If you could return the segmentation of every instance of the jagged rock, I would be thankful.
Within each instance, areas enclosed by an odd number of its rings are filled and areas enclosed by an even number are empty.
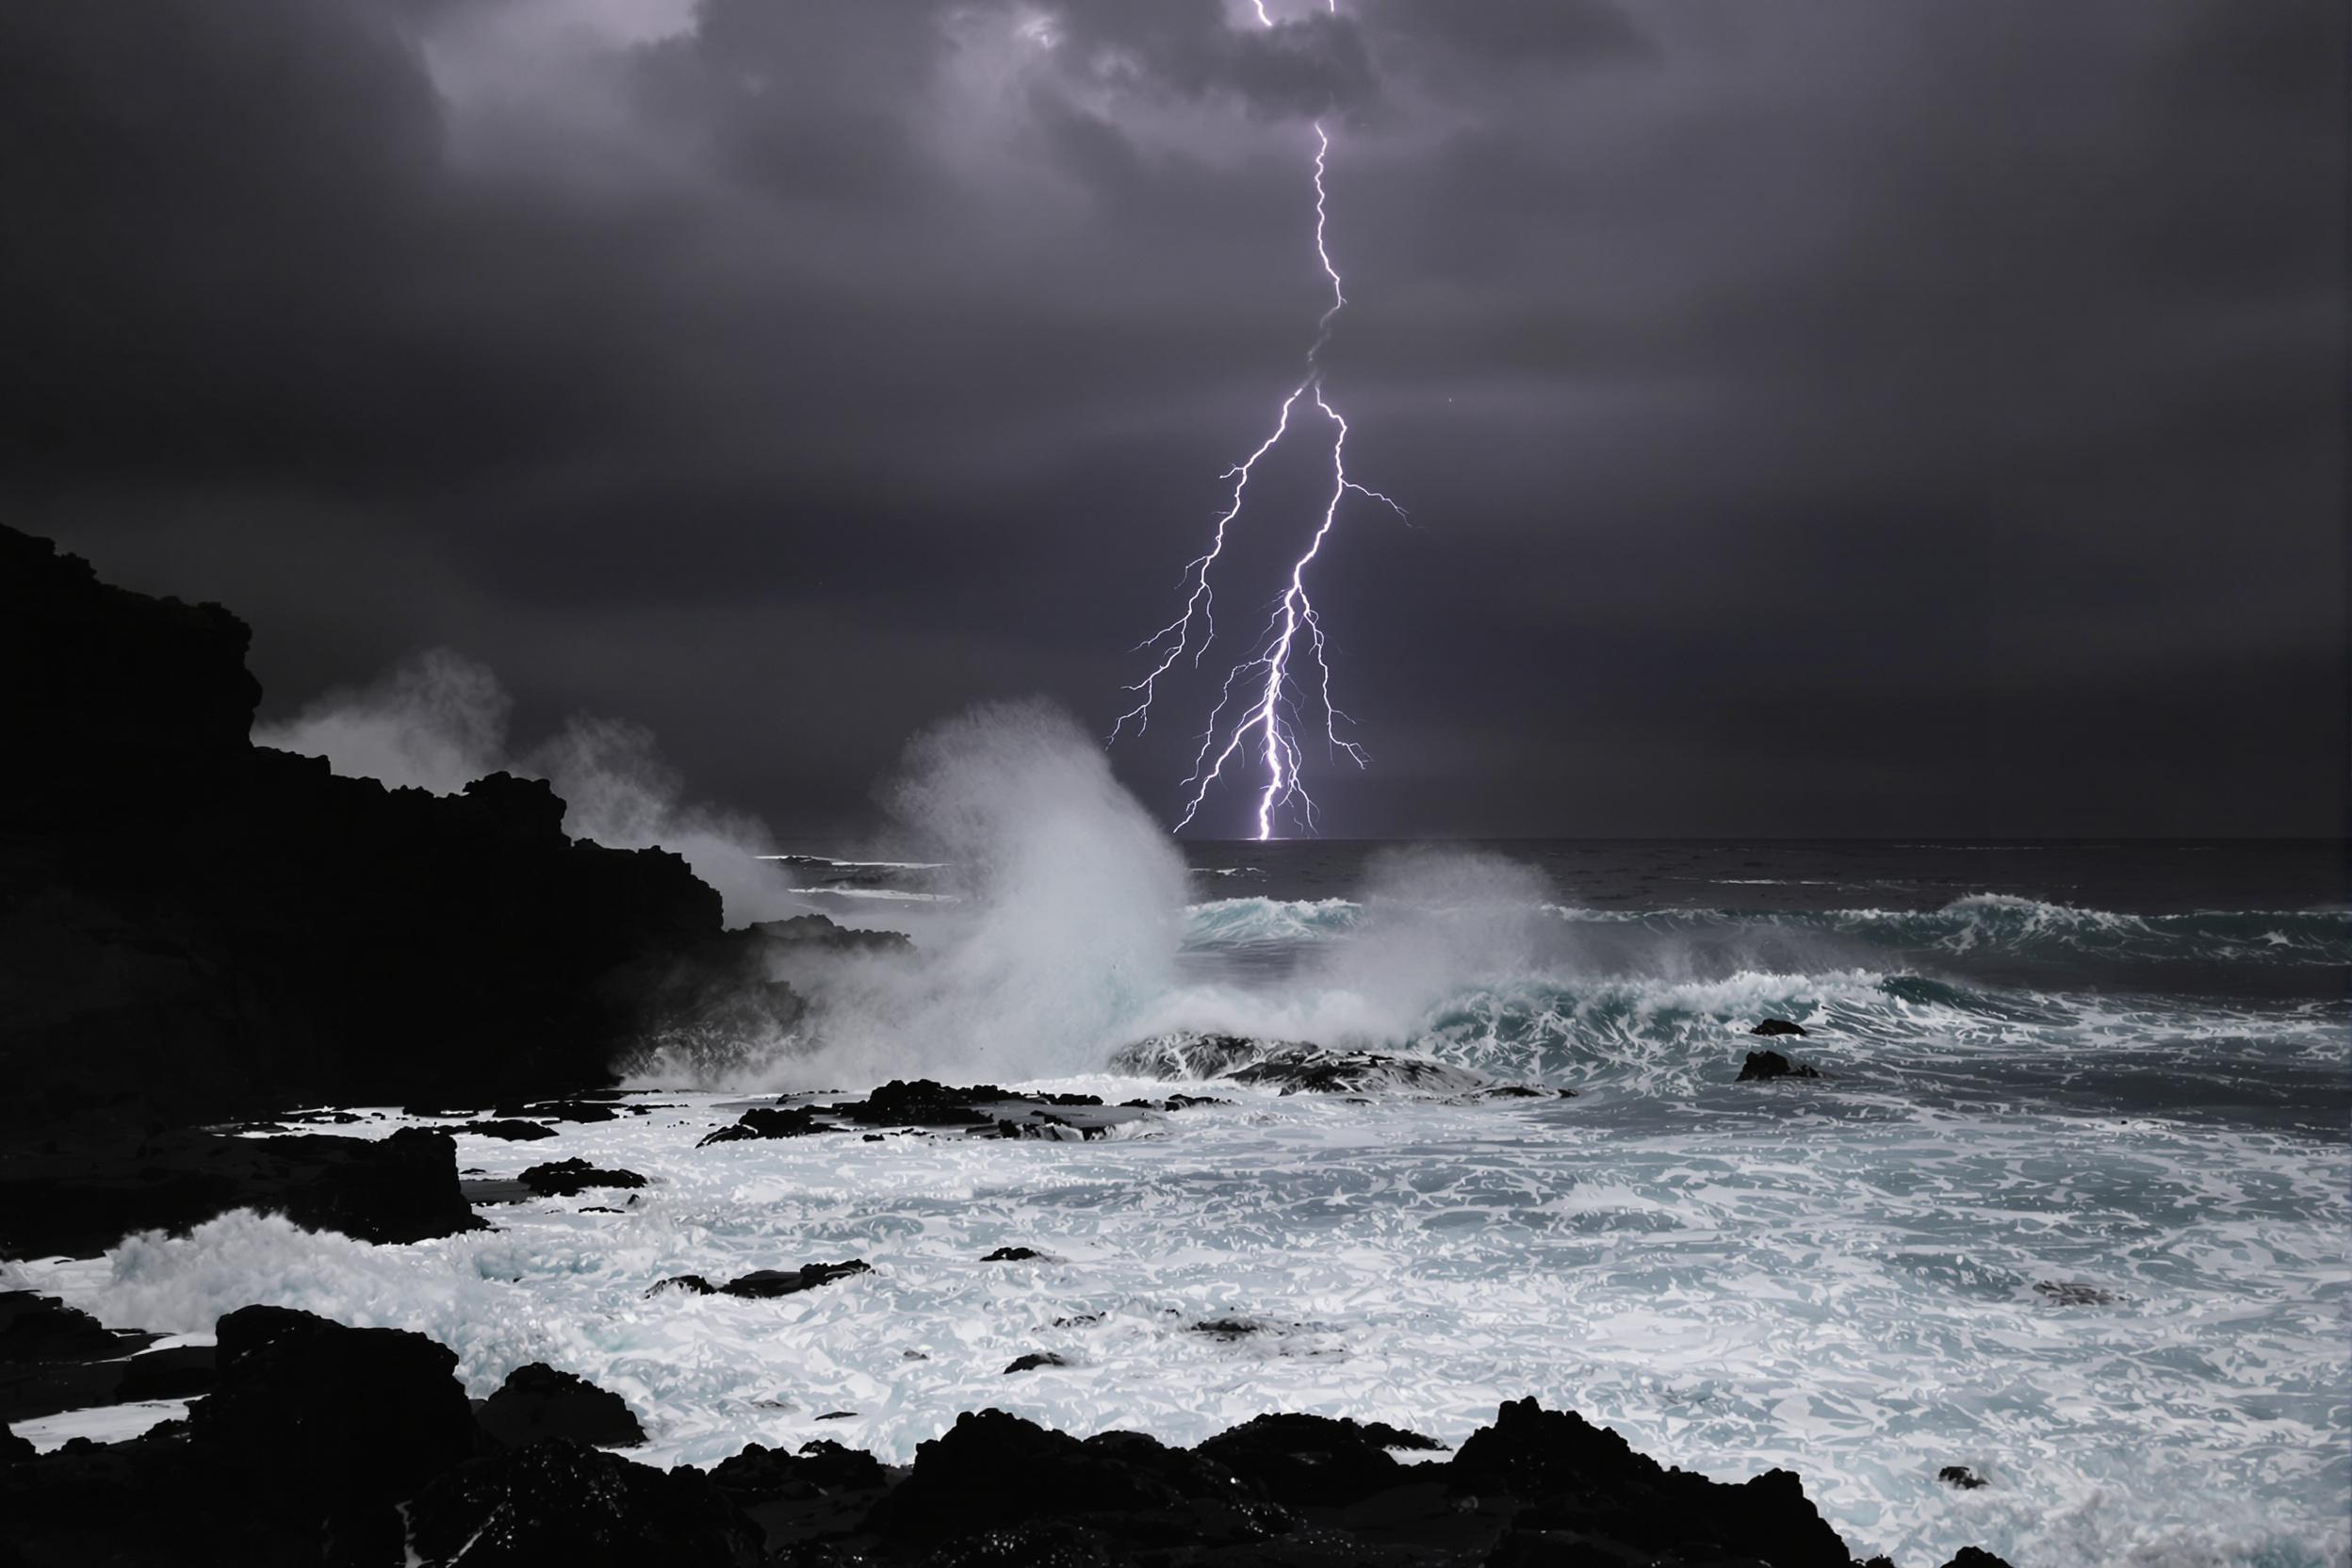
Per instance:
[[[1987,1551],[1972,1546],[1964,1546],[1942,1568],[2012,1568],[2005,1560]]]
[[[1305,1414],[1265,1414],[1196,1446],[1194,1452],[1257,1484],[1276,1502],[1286,1506],[1336,1505],[1353,1502],[1405,1480],[1406,1472],[1387,1451],[1393,1446],[1437,1447],[1433,1440],[1381,1425],[1364,1427],[1353,1421]]]
[[[412,1544],[429,1564],[462,1562],[468,1568],[528,1568],[557,1561],[570,1568],[639,1568],[650,1562],[755,1568],[764,1558],[760,1530],[701,1472],[688,1465],[664,1471],[556,1438],[460,1465],[424,1487],[408,1511]]]
[[[1938,1474],[1938,1480],[1961,1490],[1976,1490],[1986,1486],[1987,1482],[1967,1466],[1954,1465],[1942,1468]]]
[[[1738,1082],[1768,1081],[1784,1078],[1812,1079],[1822,1076],[1818,1069],[1809,1064],[1792,1062],[1788,1057],[1772,1050],[1747,1053]]]
[[[987,1263],[1032,1261],[1044,1258],[1045,1254],[1024,1246],[1009,1246],[997,1249],[980,1261]]]
[[[687,953],[722,939],[721,899],[671,853],[610,850],[565,837],[563,802],[542,782],[494,775],[448,798],[333,775],[324,761],[255,747],[248,741],[260,690],[242,663],[250,633],[228,611],[116,590],[45,541],[0,529],[0,662],[17,677],[0,684],[0,727],[12,747],[0,792],[8,852],[0,858],[0,941],[15,981],[0,1036],[1,1119],[55,1137],[96,1122],[118,1128],[251,1119],[285,1105],[427,1102],[448,1095],[559,1094],[610,1081],[611,1056],[641,1035],[643,998],[603,982],[656,954]]]
[[[1552,1097],[1554,1090],[1503,1084],[1482,1073],[1421,1057],[1332,1049],[1299,1041],[1257,1039],[1236,1036],[1176,1032],[1134,1042],[1112,1054],[1112,1070],[1163,1078],[1209,1078],[1275,1089],[1284,1095],[1305,1092],[1362,1095],[1394,1093],[1449,1098]],[[1177,1103],[1217,1103],[1179,1096],[1168,1102],[1168,1108],[1183,1108]],[[1136,1108],[1152,1108],[1146,1102],[1135,1102]]]
[[[528,1167],[515,1179],[541,1196],[574,1196],[592,1188],[639,1188],[646,1185],[646,1179],[640,1174],[623,1169],[602,1169],[578,1158]]]
[[[555,1437],[588,1447],[629,1447],[645,1443],[646,1434],[623,1398],[570,1373],[536,1362],[515,1369],[475,1414],[482,1429],[505,1446],[518,1447],[543,1438]]]
[[[701,1275],[677,1276],[659,1282],[645,1292],[648,1297],[674,1289],[700,1295],[722,1294],[749,1298],[766,1298],[794,1294],[870,1271],[872,1266],[859,1259],[832,1264],[815,1263],[792,1271],[760,1269],[715,1287]]]
[[[1779,1037],[1786,1036],[1804,1037],[1808,1033],[1805,1029],[1790,1021],[1775,1018],[1766,1018],[1749,1031],[1750,1035],[1767,1037]]]
[[[122,1357],[150,1342],[152,1336],[125,1334],[107,1330],[94,1316],[57,1298],[24,1290],[0,1292],[0,1365],[27,1363],[72,1362]]]
[[[1071,1364],[1065,1358],[1054,1352],[1030,1352],[1020,1356],[1005,1367],[1004,1375],[1012,1375],[1031,1370],[1053,1367],[1066,1367]]]
[[[816,1440],[802,1445],[797,1454],[753,1445],[715,1467],[710,1474],[713,1483],[739,1499],[757,1499],[807,1491],[832,1493],[877,1490],[888,1484],[889,1473],[872,1455],[827,1440]]]
[[[872,1509],[867,1525],[884,1537],[929,1543],[1012,1527],[1041,1515],[1076,1512],[1087,1516],[1173,1509],[1192,1500],[1237,1500],[1237,1480],[1216,1464],[1135,1433],[1109,1433],[1083,1442],[997,1410],[962,1413],[947,1433],[919,1445],[912,1473]]]
[[[529,1141],[551,1138],[559,1135],[556,1130],[538,1122],[514,1119],[500,1119],[466,1122],[454,1130],[475,1135],[514,1141]]]
[[[791,1137],[813,1135],[829,1130],[808,1105],[777,1108],[756,1107],[743,1113],[736,1123],[714,1132],[700,1140],[697,1147],[733,1141]]]
[[[1546,1412],[1531,1398],[1503,1404],[1494,1424],[1467,1438],[1447,1466],[1447,1485],[1458,1493],[1481,1496],[1505,1493],[1529,1503],[1513,1520],[1514,1532],[1581,1535],[1622,1544],[1650,1560],[1669,1556],[1756,1560],[1776,1568],[1851,1568],[1852,1556],[1805,1494],[1797,1476],[1776,1469],[1737,1486],[1665,1467],[1636,1452],[1613,1430],[1592,1427],[1574,1412]],[[1506,1560],[1535,1561],[1531,1543],[1522,1543]]]
[[[88,1145],[54,1155],[22,1152],[0,1162],[0,1255],[96,1255],[133,1232],[155,1229],[184,1230],[237,1207],[281,1213],[299,1224],[374,1242],[414,1242],[483,1227],[459,1192],[453,1140],[440,1131],[404,1129],[381,1141],[320,1135],[254,1139],[180,1132],[145,1141]]]
[[[893,1080],[874,1090],[865,1100],[829,1106],[829,1115],[868,1125],[935,1126],[961,1126],[989,1123],[996,1119],[974,1108],[974,1102],[1000,1102],[1019,1098],[994,1084],[957,1088],[926,1079],[909,1081]]]

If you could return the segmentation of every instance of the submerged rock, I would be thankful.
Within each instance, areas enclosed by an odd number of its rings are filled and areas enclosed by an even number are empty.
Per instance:
[[[2082,1282],[2037,1281],[2032,1285],[2034,1292],[2055,1305],[2070,1307],[2116,1304],[2121,1298],[2117,1294],[2099,1286]]]
[[[629,1447],[645,1443],[647,1436],[623,1398],[570,1373],[536,1362],[515,1369],[475,1414],[482,1429],[504,1446],[518,1447],[543,1438],[555,1437],[588,1447]]]
[[[1025,1246],[1009,1246],[997,1249],[980,1260],[985,1263],[1018,1262],[1044,1259],[1044,1254]]]
[[[1781,1037],[1785,1036],[1803,1037],[1808,1033],[1805,1028],[1790,1021],[1775,1018],[1766,1018],[1749,1031],[1750,1035],[1767,1037]]]
[[[1823,1075],[1811,1064],[1798,1063],[1775,1051],[1748,1052],[1739,1077],[1738,1082],[1767,1081],[1783,1078],[1814,1079]]]
[[[499,1119],[469,1121],[453,1130],[474,1135],[514,1141],[540,1140],[559,1136],[557,1131],[541,1123],[518,1119]]]
[[[1974,1490],[1983,1488],[1989,1484],[1967,1466],[1954,1465],[1942,1468],[1938,1474],[1939,1481],[1961,1490]]]
[[[1048,1352],[1032,1352],[1021,1355],[1005,1367],[1004,1375],[1011,1375],[1037,1369],[1057,1367],[1066,1367],[1071,1364],[1067,1359],[1057,1353]]]

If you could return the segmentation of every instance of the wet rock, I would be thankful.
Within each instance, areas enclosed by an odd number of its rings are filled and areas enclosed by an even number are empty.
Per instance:
[[[574,1375],[536,1363],[515,1369],[475,1414],[482,1429],[506,1446],[518,1447],[543,1438],[553,1437],[589,1447],[628,1447],[644,1444],[647,1436],[623,1398]]]
[[[756,1107],[743,1113],[734,1124],[714,1132],[701,1139],[697,1147],[725,1142],[804,1136],[830,1130],[828,1123],[820,1120],[813,1109],[807,1105],[782,1108]]]
[[[1032,1352],[1021,1355],[1004,1368],[1004,1375],[1011,1375],[1032,1370],[1054,1367],[1066,1367],[1072,1364],[1058,1354],[1050,1352]]]
[[[947,1433],[919,1445],[912,1472],[871,1511],[867,1526],[887,1539],[925,1543],[1008,1528],[1047,1514],[1073,1513],[1089,1521],[1121,1513],[1164,1513],[1196,1500],[1228,1503],[1249,1495],[1233,1476],[1213,1463],[1135,1433],[1109,1433],[1083,1442],[994,1409],[961,1414]]]
[[[40,1362],[69,1362],[119,1358],[152,1341],[152,1336],[122,1334],[106,1329],[94,1316],[57,1298],[20,1290],[0,1292],[0,1365]]]
[[[996,1117],[975,1109],[975,1102],[998,1102],[1019,1098],[994,1084],[954,1087],[926,1079],[908,1081],[893,1080],[874,1090],[866,1100],[828,1106],[830,1116],[866,1125],[965,1126],[993,1122]]]
[[[1964,1546],[1942,1568],[2011,1568],[2010,1564],[1994,1554],[1974,1546]]]
[[[1413,1446],[1436,1447],[1435,1442],[1388,1427],[1365,1428],[1353,1421],[1305,1414],[1263,1414],[1196,1446],[1194,1452],[1259,1485],[1273,1501],[1288,1506],[1337,1505],[1354,1502],[1405,1480],[1406,1472],[1390,1454],[1392,1433]]]
[[[1502,1493],[1527,1502],[1511,1524],[1514,1532],[1585,1536],[1624,1545],[1648,1561],[1659,1558],[1755,1560],[1777,1568],[1851,1568],[1852,1557],[1789,1472],[1774,1469],[1740,1485],[1720,1483],[1691,1473],[1668,1469],[1634,1451],[1615,1431],[1592,1427],[1573,1412],[1544,1412],[1532,1398],[1503,1404],[1493,1426],[1473,1433],[1447,1465],[1447,1484],[1455,1493],[1487,1497]],[[1541,1561],[1523,1542],[1515,1560]]]
[[[1767,1037],[1805,1037],[1808,1032],[1801,1026],[1790,1021],[1775,1018],[1766,1018],[1749,1031],[1750,1035]]]
[[[761,1269],[715,1286],[700,1275],[684,1275],[660,1281],[645,1292],[648,1297],[673,1290],[700,1295],[723,1294],[748,1298],[768,1298],[794,1294],[871,1271],[871,1266],[860,1260],[848,1260],[837,1264],[815,1263],[792,1271]]]
[[[499,1119],[469,1121],[454,1131],[513,1141],[526,1141],[547,1139],[559,1135],[556,1130],[541,1123],[516,1119]]]
[[[94,1256],[137,1230],[186,1230],[235,1208],[279,1213],[305,1228],[335,1231],[368,1242],[412,1242],[483,1228],[459,1191],[453,1142],[446,1133],[411,1128],[379,1140],[316,1135],[265,1138],[228,1137],[200,1133],[175,1133],[150,1139],[82,1146],[53,1155],[24,1153],[0,1162],[0,1254]]]
[[[392,1506],[415,1494],[432,1477],[472,1455],[476,1439],[472,1411],[454,1376],[455,1353],[423,1336],[387,1329],[353,1329],[292,1309],[259,1306],[230,1313],[216,1323],[218,1382],[213,1393],[191,1407],[187,1425],[188,1442],[238,1465],[253,1496],[277,1518],[298,1523],[314,1520],[340,1536],[387,1543],[397,1557],[400,1524]]]
[[[1100,1139],[1107,1136],[1107,1128],[1101,1124],[1080,1124],[1044,1110],[1031,1110],[1024,1119],[1001,1119],[995,1123],[994,1135],[1000,1138],[1056,1141],[1081,1141]]]
[[[1266,1326],[1249,1319],[1234,1317],[1224,1317],[1197,1321],[1189,1326],[1189,1331],[1230,1342],[1261,1332]]]
[[[132,1358],[124,1366],[112,1396],[119,1402],[194,1398],[207,1394],[217,1385],[217,1351],[214,1347],[188,1346],[146,1351]]]
[[[1025,1246],[1010,1246],[998,1249],[981,1259],[984,1263],[1019,1262],[1043,1259],[1046,1255]]]
[[[1794,1062],[1774,1050],[1747,1053],[1738,1082],[1768,1081],[1785,1078],[1811,1079],[1822,1076],[1813,1065]]]
[[[416,1496],[408,1513],[413,1544],[429,1563],[462,1561],[469,1568],[530,1568],[557,1561],[570,1568],[641,1568],[647,1563],[688,1563],[752,1568],[764,1559],[761,1532],[702,1472],[686,1465],[664,1471],[557,1438],[495,1456],[469,1461],[435,1479]]]
[[[1291,1047],[1221,1075],[1232,1082],[1277,1089],[1280,1093],[1362,1094],[1391,1092],[1440,1095],[1474,1095],[1494,1087],[1494,1081],[1482,1074],[1423,1058],[1396,1056],[1363,1051],[1336,1051],[1312,1047]]]
[[[646,1185],[646,1178],[630,1170],[599,1168],[583,1160],[575,1158],[526,1168],[515,1180],[541,1196],[571,1197],[592,1188],[638,1188]]]
[[[514,1106],[500,1105],[498,1109],[499,1117],[534,1117],[549,1120],[585,1124],[607,1122],[617,1119],[619,1112],[612,1105],[586,1100],[572,1100]]]
[[[5,1426],[0,1426],[0,1469],[4,1469],[21,1461],[29,1461],[35,1458],[38,1451],[30,1441],[19,1435]]]
[[[1988,1484],[1967,1466],[1954,1465],[1942,1468],[1938,1474],[1939,1481],[1961,1490],[1977,1490]]]

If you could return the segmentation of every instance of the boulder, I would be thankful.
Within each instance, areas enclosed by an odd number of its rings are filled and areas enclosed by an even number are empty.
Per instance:
[[[1513,1519],[1513,1530],[1547,1536],[1573,1535],[1621,1544],[1646,1560],[1669,1557],[1757,1560],[1775,1568],[1851,1568],[1852,1556],[1805,1495],[1797,1476],[1778,1469],[1736,1485],[1664,1466],[1636,1452],[1613,1430],[1593,1427],[1574,1412],[1545,1412],[1531,1398],[1503,1404],[1494,1423],[1467,1438],[1446,1467],[1449,1489],[1469,1495],[1509,1494],[1527,1504]],[[1521,1543],[1515,1560],[1534,1561],[1532,1543]]]
[[[725,1142],[781,1138],[808,1135],[830,1130],[828,1124],[820,1121],[810,1107],[803,1105],[787,1107],[756,1107],[743,1113],[734,1124],[712,1133],[699,1141],[697,1147]]]
[[[1738,1080],[1741,1082],[1768,1081],[1785,1078],[1811,1079],[1822,1076],[1818,1069],[1809,1064],[1793,1062],[1777,1051],[1748,1052]]]
[[[643,1175],[628,1170],[599,1168],[583,1160],[575,1158],[526,1168],[515,1179],[541,1196],[574,1196],[593,1188],[641,1188],[648,1184]]]
[[[1751,1035],[1764,1037],[1804,1037],[1808,1033],[1805,1028],[1790,1021],[1775,1018],[1766,1018],[1749,1031]]]
[[[623,1398],[570,1373],[536,1362],[515,1369],[475,1413],[481,1428],[504,1446],[518,1447],[544,1438],[558,1438],[587,1447],[631,1447],[646,1442],[646,1434]]]
[[[498,1119],[466,1122],[455,1130],[474,1135],[514,1141],[529,1141],[551,1138],[559,1135],[556,1130],[538,1122],[515,1119]]]
[[[648,1563],[689,1563],[714,1568],[756,1568],[764,1559],[761,1532],[703,1473],[688,1465],[663,1471],[556,1437],[500,1454],[466,1462],[424,1486],[408,1510],[411,1544],[427,1564],[463,1562],[466,1568],[534,1568],[559,1562],[569,1568],[640,1568]]]

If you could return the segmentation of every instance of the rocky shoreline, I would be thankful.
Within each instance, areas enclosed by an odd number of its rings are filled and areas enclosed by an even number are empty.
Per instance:
[[[44,1455],[18,1437],[0,1441],[0,1563],[24,1568],[87,1564],[509,1564],[915,1565],[1271,1565],[1413,1564],[1850,1568],[1856,1559],[1786,1470],[1730,1484],[1658,1464],[1576,1413],[1514,1400],[1453,1451],[1397,1428],[1307,1414],[1264,1414],[1186,1449],[1127,1430],[1076,1438],[995,1409],[965,1413],[902,1468],[825,1440],[788,1452],[754,1445],[710,1469],[648,1467],[616,1452],[645,1441],[636,1417],[613,1394],[541,1364],[517,1369],[487,1401],[467,1401],[450,1350],[416,1332],[347,1327],[285,1307],[249,1306],[220,1317],[207,1364],[181,1367],[184,1380],[209,1385],[180,1418],[123,1443],[71,1442]],[[0,1334],[0,1358],[69,1365],[120,1362],[122,1344],[70,1307],[20,1300]],[[1946,1568],[2001,1568],[1999,1559],[1969,1550]]]

